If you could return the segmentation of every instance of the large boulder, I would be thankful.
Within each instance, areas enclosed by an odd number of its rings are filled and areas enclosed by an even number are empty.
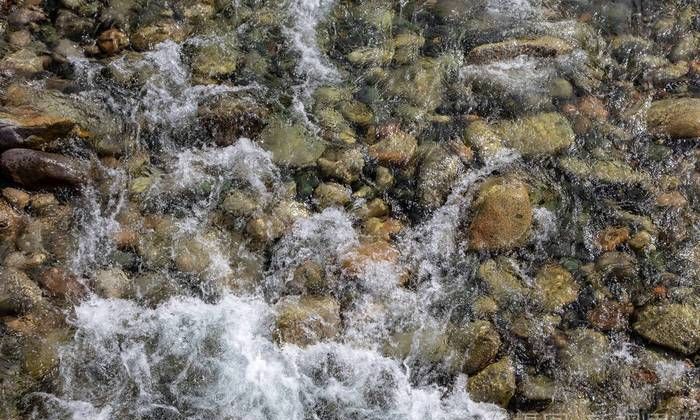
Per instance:
[[[668,304],[670,305],[651,306],[644,309],[638,314],[638,318],[633,326],[634,330],[648,340],[686,355],[690,355],[700,350],[700,310],[692,306],[681,304]]]
[[[526,241],[533,221],[533,212],[527,185],[518,179],[502,177],[494,177],[487,180],[481,188],[474,203],[476,210],[468,229],[470,248],[480,250],[501,250],[512,249],[521,245]]]
[[[649,129],[668,136],[675,139],[680,138],[695,138],[700,137],[700,98],[681,98],[677,99],[667,99],[653,102],[647,113],[647,122]]]
[[[73,134],[88,141],[91,147],[101,155],[116,155],[124,153],[135,141],[122,119],[108,108],[108,104],[90,99],[86,97],[69,95],[51,89],[36,89],[28,86],[15,84],[7,88],[5,95],[4,117],[0,118],[14,121],[14,125],[25,130],[20,130],[19,134],[35,135],[45,142],[62,137],[66,134]],[[35,139],[20,147],[27,147],[39,140]],[[68,128],[71,124],[75,126],[72,131]]]
[[[0,169],[14,181],[28,187],[59,186],[63,185],[76,186],[89,182],[91,178],[91,165],[87,162],[61,155],[26,149],[11,149],[4,152],[0,157]]]

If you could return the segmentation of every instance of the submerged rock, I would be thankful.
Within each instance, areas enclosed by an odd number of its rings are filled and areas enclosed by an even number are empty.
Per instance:
[[[419,150],[420,160],[418,174],[417,197],[420,204],[428,208],[437,208],[444,203],[451,190],[463,166],[461,160],[447,149],[441,145],[433,143],[421,145]]]
[[[269,114],[269,110],[251,97],[236,93],[219,95],[204,102],[198,109],[198,117],[212,133],[219,144],[231,144],[240,137],[254,137],[262,130]]]
[[[276,323],[275,337],[282,343],[287,343],[302,346],[308,346],[334,337],[340,332],[340,307],[337,301],[329,297],[309,296],[285,298],[277,304],[278,317]]]
[[[597,384],[602,382],[607,378],[609,371],[610,357],[609,353],[611,348],[608,338],[604,335],[598,332],[589,329],[581,328],[570,332],[568,340],[561,352],[560,357],[563,367],[574,380],[585,383]]]
[[[398,129],[389,129],[384,133],[383,138],[377,143],[370,146],[367,153],[381,164],[391,166],[402,166],[410,162],[417,150],[417,141],[415,137]]]
[[[341,184],[330,182],[332,183],[322,183],[314,190],[314,199],[318,207],[321,209],[332,207],[344,207],[352,201],[351,190]]]
[[[464,353],[462,368],[465,373],[472,374],[481,370],[487,366],[497,355],[501,345],[501,339],[496,329],[489,321],[479,320],[470,323],[462,327],[454,327],[449,332],[449,343]]]
[[[670,304],[661,306],[651,306],[644,309],[638,314],[638,319],[633,325],[634,330],[648,340],[686,355],[696,353],[700,348],[700,310],[690,305],[678,304]]]
[[[0,74],[3,74],[13,76],[33,76],[43,71],[44,69],[44,60],[33,52],[28,50],[23,49],[6,56],[0,61]]]
[[[50,115],[44,115],[33,113],[12,114],[0,112],[0,151],[15,148],[32,148],[51,141],[65,137],[70,133],[76,125],[76,122],[64,116]]]
[[[481,250],[507,250],[523,245],[529,234],[533,219],[533,213],[526,184],[516,178],[495,177],[488,179],[480,189],[474,204],[476,210],[468,229],[470,248]]]
[[[636,170],[624,162],[611,160],[612,161],[602,160],[587,161],[570,157],[566,157],[559,160],[560,167],[566,172],[578,178],[590,181],[607,184],[618,185],[638,185],[645,187],[651,184],[651,176],[647,173]]]
[[[517,268],[512,261],[504,258],[499,258],[495,260],[488,260],[481,264],[478,271],[479,278],[486,284],[490,294],[496,301],[499,304],[506,307],[511,304],[523,300],[528,293],[528,289],[522,282],[516,273]]]
[[[94,289],[97,294],[105,298],[126,298],[131,293],[132,283],[124,271],[118,268],[111,268],[100,270],[95,274],[94,281]]]
[[[555,311],[559,310],[564,306],[576,300],[578,296],[579,288],[570,272],[563,267],[558,265],[547,265],[540,270],[537,275],[535,281],[535,287],[538,298],[545,309],[549,311]]]
[[[524,156],[552,155],[567,149],[573,143],[575,135],[567,119],[559,113],[542,113],[512,121],[503,121],[494,125],[493,129],[505,142],[508,146],[514,148]]]
[[[21,315],[43,304],[43,299],[41,290],[24,272],[11,268],[3,268],[0,272],[0,315]]]
[[[13,181],[28,187],[37,187],[63,185],[77,186],[90,182],[91,178],[91,165],[87,162],[61,155],[25,149],[11,149],[4,152],[0,157],[0,167]]]
[[[270,123],[260,134],[259,139],[261,146],[272,154],[273,161],[277,164],[294,168],[298,168],[315,165],[316,161],[321,157],[326,147],[324,143],[299,124],[290,125],[278,120]]]
[[[180,42],[184,40],[188,33],[183,26],[173,20],[165,20],[151,25],[140,27],[130,35],[131,45],[138,51],[143,51],[151,49],[156,45],[167,40],[171,40],[175,42]]]
[[[649,129],[668,136],[675,139],[684,138],[696,138],[700,137],[700,98],[682,98],[678,99],[669,99],[653,102],[647,113],[647,122]]]
[[[514,395],[516,390],[515,371],[513,364],[510,359],[505,358],[488,366],[476,375],[469,378],[467,388],[470,396],[474,401],[481,402],[490,402],[501,406],[506,407]]]
[[[499,61],[514,58],[521,55],[527,55],[541,57],[551,57],[569,53],[573,51],[573,47],[569,43],[562,39],[549,36],[543,36],[543,37],[531,39],[513,39],[491,44],[487,44],[481,45],[473,49],[467,54],[467,58],[470,62],[477,63],[482,63],[492,61]]]

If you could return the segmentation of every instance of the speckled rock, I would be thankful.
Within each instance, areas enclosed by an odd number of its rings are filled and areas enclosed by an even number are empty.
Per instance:
[[[637,321],[633,325],[634,330],[648,340],[662,346],[667,347],[683,354],[690,355],[700,350],[700,310],[692,306],[680,304],[670,304],[659,306],[651,306],[643,309],[638,315]]]
[[[527,240],[533,219],[532,206],[530,202],[527,185],[515,178],[494,177],[487,180],[481,188],[473,205],[476,210],[468,229],[470,248],[480,250],[496,250],[511,249],[520,246]]]

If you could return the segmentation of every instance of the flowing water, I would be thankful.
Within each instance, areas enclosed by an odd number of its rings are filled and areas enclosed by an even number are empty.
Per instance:
[[[475,373],[458,368],[462,355],[448,349],[455,326],[472,322],[486,287],[478,281],[486,254],[473,251],[464,229],[485,180],[513,173],[530,180],[533,208],[528,248],[492,260],[529,289],[538,281],[535,268],[557,262],[592,284],[599,250],[596,233],[614,219],[645,227],[649,196],[658,192],[644,183],[661,171],[669,175],[693,165],[693,147],[680,145],[674,158],[656,162],[647,147],[625,141],[649,135],[642,116],[652,99],[640,97],[638,108],[613,111],[619,119],[605,126],[605,135],[576,140],[566,147],[584,164],[610,158],[630,171],[595,173],[578,182],[552,156],[529,162],[531,150],[519,149],[515,133],[495,152],[479,150],[479,162],[463,163],[450,145],[476,113],[491,121],[553,110],[552,85],[566,77],[584,94],[600,88],[589,74],[612,72],[600,33],[581,29],[580,23],[598,16],[572,17],[585,2],[520,0],[454,1],[349,2],[338,0],[253,1],[215,2],[232,25],[182,39],[165,39],[142,53],[103,60],[81,57],[68,60],[80,100],[101,102],[123,125],[122,135],[134,140],[117,164],[94,158],[100,182],[83,185],[70,200],[77,211],[66,266],[90,291],[71,308],[62,308],[73,337],[57,347],[57,367],[50,383],[25,395],[27,419],[102,419],[416,419],[507,419],[512,411],[546,408],[541,398],[527,396],[499,405],[469,395],[467,383]],[[517,359],[518,394],[533,370],[552,378],[552,398],[563,405],[586,395],[608,415],[625,413],[631,404],[647,410],[659,393],[695,395],[697,355],[657,357],[622,329],[611,327],[596,368],[572,355],[574,368],[560,368],[559,349],[567,347],[564,332],[586,326],[587,306],[597,299],[631,301],[622,283],[625,259],[612,261],[600,289],[586,288],[575,303],[528,331],[498,340],[498,357]],[[330,176],[354,193],[348,203],[323,207],[304,184],[319,173],[280,162],[278,154],[233,122],[235,135],[214,132],[201,122],[204,107],[229,97],[259,102],[301,131],[327,145],[345,139],[337,150],[347,150],[377,133],[345,106],[358,97],[389,124],[376,132],[402,124],[457,157],[432,172],[450,177],[450,187],[432,207],[402,193],[415,188],[428,164],[393,170],[395,193],[362,195],[360,185],[377,192],[381,189],[377,165],[349,180],[336,173]],[[340,308],[337,331],[328,338],[298,345],[281,340],[276,329],[286,305],[300,303],[298,269],[311,262],[328,281],[324,291]],[[368,235],[363,212],[376,196],[385,198],[404,227],[391,237],[395,258],[367,258],[349,268]],[[494,60],[466,60],[460,50],[523,35],[558,37],[576,46],[561,53],[532,48]],[[250,53],[240,77],[217,84],[196,71],[192,52],[221,45],[216,65],[245,49]],[[689,222],[689,230],[676,233],[686,238],[660,271],[684,268],[670,283],[692,296],[696,281],[691,267],[700,225]],[[262,221],[262,229],[231,216],[226,203],[232,191],[256,199],[247,217]],[[421,30],[419,49],[432,55],[425,59],[396,40],[387,65],[381,55],[388,38]],[[516,298],[499,303],[526,320],[541,316],[541,308]],[[107,294],[100,287],[102,277],[127,272],[131,283],[125,292]],[[371,47],[361,71],[346,65],[345,54]],[[114,240],[127,227],[137,232],[136,245],[122,246]],[[589,372],[615,365],[606,385]],[[654,215],[654,221],[670,230],[676,218]],[[655,385],[631,386],[638,375],[655,378]],[[345,118],[363,133],[348,140]],[[494,325],[507,331],[516,321],[493,318]],[[612,104],[622,85],[605,87]],[[657,269],[652,261],[634,267],[639,273]],[[431,107],[435,88],[448,100]],[[175,18],[189,17],[190,9],[176,9]],[[567,11],[553,20],[554,4]],[[642,181],[613,180],[619,173]],[[148,163],[133,168],[144,153]],[[676,183],[690,185],[690,174]],[[263,31],[268,19],[279,20]]]
[[[212,302],[211,289],[206,288],[201,297],[175,296],[152,308],[128,300],[91,297],[78,305],[70,321],[76,331],[74,341],[60,349],[60,392],[38,396],[43,406],[34,412],[34,418],[109,419],[121,418],[262,419],[501,419],[506,415],[496,406],[471,401],[464,388],[465,377],[458,377],[448,387],[435,385],[416,377],[407,363],[387,358],[381,352],[380,343],[397,323],[418,327],[425,323],[442,323],[426,312],[431,302],[444,298],[446,284],[431,284],[415,294],[398,287],[398,268],[391,263],[377,263],[364,268],[357,285],[368,293],[347,316],[347,329],[339,339],[302,348],[291,345],[280,348],[272,339],[275,306],[294,267],[311,258],[321,263],[337,260],[359,243],[350,215],[342,210],[330,209],[309,218],[300,218],[274,249],[263,289],[239,295],[224,290]],[[175,242],[205,229],[224,185],[235,181],[245,184],[266,200],[274,200],[281,181],[268,153],[244,138],[223,149],[195,149],[169,144],[169,134],[186,128],[203,98],[242,88],[195,85],[181,59],[182,46],[167,40],[132,66],[138,71],[153,71],[136,98],[120,104],[123,112],[136,122],[165,131],[158,136],[167,146],[163,156],[166,172],[148,189],[146,201],[163,211],[187,193],[206,182],[210,190],[203,196],[175,205],[180,215]],[[293,86],[295,108],[306,120],[305,107],[316,87],[341,80],[338,72],[317,46],[316,29],[333,4],[330,0],[292,0],[285,6],[291,23],[283,32],[299,55],[295,71],[299,83]],[[90,187],[83,192],[84,219],[73,264],[74,272],[88,274],[98,267],[111,265],[109,239],[120,224],[114,219],[121,208],[126,187],[123,171],[108,171],[114,189],[101,198]],[[456,208],[466,204],[460,197],[437,212],[433,219],[406,236],[406,258],[432,273],[445,261],[446,247],[456,248],[452,235],[457,218]],[[232,275],[231,263],[220,251],[223,245],[210,238],[200,238],[211,261],[203,276],[203,284]],[[492,169],[462,178],[456,197]],[[415,241],[426,241],[425,232],[430,232],[427,251]],[[103,93],[88,76],[83,81],[93,84],[94,94]],[[110,99],[124,102],[123,96]]]

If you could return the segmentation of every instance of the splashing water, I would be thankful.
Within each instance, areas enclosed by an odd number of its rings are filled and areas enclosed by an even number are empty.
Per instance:
[[[317,28],[319,24],[327,15],[336,0],[289,0],[288,13],[292,24],[285,28],[286,35],[291,42],[294,48],[300,55],[296,68],[297,75],[303,81],[295,89],[296,93],[293,106],[297,113],[308,122],[306,118],[306,105],[314,90],[322,84],[339,82],[340,77],[336,68],[331,65],[320,49],[317,40]]]
[[[270,338],[270,326],[274,313],[262,299],[227,295],[217,304],[206,304],[191,298],[172,299],[155,309],[145,309],[127,301],[93,298],[76,308],[76,340],[61,352],[61,374],[66,385],[64,399],[41,395],[51,413],[45,418],[101,419],[164,416],[171,418],[207,419],[212,418],[290,419],[316,418],[311,412],[326,412],[336,418],[391,419],[505,419],[502,413],[486,404],[472,403],[464,392],[462,382],[443,400],[444,389],[436,387],[413,387],[400,364],[374,352],[336,343],[320,344],[303,349],[295,346],[278,347]],[[103,401],[101,408],[87,401]]]

